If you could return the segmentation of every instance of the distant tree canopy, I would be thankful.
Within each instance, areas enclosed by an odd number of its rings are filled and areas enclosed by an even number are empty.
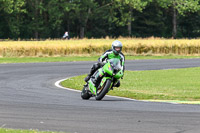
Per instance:
[[[33,39],[48,38],[61,38],[66,30],[69,32],[70,37],[77,37],[81,38],[85,37],[90,38],[99,38],[108,36],[113,37],[117,37],[121,36],[128,37],[148,37],[152,36],[156,37],[175,38],[195,38],[200,37],[200,0],[0,0],[0,39],[5,39],[9,38],[14,39],[28,39],[35,38]]]

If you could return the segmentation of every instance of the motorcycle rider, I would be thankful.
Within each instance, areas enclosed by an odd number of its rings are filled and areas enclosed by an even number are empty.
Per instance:
[[[109,59],[117,58],[120,59],[122,68],[124,72],[125,67],[124,66],[125,61],[125,57],[123,53],[121,52],[122,50],[122,43],[120,41],[116,40],[113,42],[112,43],[112,48],[108,50],[98,59],[98,63],[93,64],[93,66],[92,66],[90,71],[88,75],[85,79],[85,82],[87,82],[92,76],[93,80],[92,80],[94,84],[101,78],[101,76],[98,72],[98,70],[95,74],[96,69],[97,70],[105,64],[103,62]],[[115,87],[119,87],[120,85],[120,81],[118,81],[115,85]]]

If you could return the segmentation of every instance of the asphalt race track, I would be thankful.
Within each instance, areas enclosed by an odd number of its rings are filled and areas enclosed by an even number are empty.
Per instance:
[[[94,62],[62,62],[60,63],[29,63],[7,64],[0,64],[0,128],[34,129],[49,131],[62,131],[72,133],[200,133],[200,105],[187,105],[181,104],[161,103],[145,102],[134,100],[123,99],[111,97],[106,97],[101,101],[95,101],[93,97],[89,100],[81,100],[80,93],[59,88],[54,85],[56,81],[69,77],[75,76],[87,73]],[[163,60],[144,60],[126,61],[126,70],[146,70],[167,69],[193,67],[200,67],[200,59],[165,59]]]

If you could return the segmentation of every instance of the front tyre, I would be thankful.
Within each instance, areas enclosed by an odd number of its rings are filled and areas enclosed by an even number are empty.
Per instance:
[[[86,100],[90,99],[91,96],[90,96],[89,92],[86,88],[86,86],[84,86],[81,93],[81,98],[85,100]]]
[[[95,97],[96,100],[102,100],[102,99],[106,94],[108,92],[111,85],[111,82],[113,82],[109,79],[108,79],[105,84],[104,88],[99,92],[97,94]]]

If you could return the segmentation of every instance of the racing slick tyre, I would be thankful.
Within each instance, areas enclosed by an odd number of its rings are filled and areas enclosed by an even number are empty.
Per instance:
[[[85,100],[86,100],[90,99],[91,95],[90,97],[89,90],[87,90],[85,86],[84,86],[81,93],[81,98]]]
[[[105,83],[105,84],[101,90],[100,88],[97,92],[97,95],[95,97],[96,100],[102,100],[102,99],[106,94],[108,92],[111,85],[111,81],[112,82],[109,78]]]

